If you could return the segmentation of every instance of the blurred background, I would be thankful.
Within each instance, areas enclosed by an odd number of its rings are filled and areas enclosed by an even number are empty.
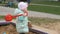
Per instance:
[[[29,11],[31,11],[31,15],[34,15],[35,17],[32,16],[32,17],[29,17],[29,19],[32,22],[32,24],[34,24],[40,27],[48,28],[48,29],[55,30],[60,33],[60,19],[51,19],[51,18],[47,18],[51,16],[52,18],[54,18],[54,16],[58,18],[60,18],[60,0],[27,0],[28,3],[29,3],[29,7],[28,8]],[[1,11],[0,11],[0,15],[3,13],[4,14],[5,13],[11,12],[13,14],[13,9],[18,8],[17,5],[19,3],[20,0],[0,0],[0,9]],[[43,17],[46,17],[46,18],[36,18],[36,16],[43,16]],[[4,16],[0,16],[0,20],[2,18],[4,19]],[[3,12],[3,11],[6,11],[6,12]],[[46,15],[43,15],[43,14],[46,14]],[[4,6],[4,8],[2,8]],[[7,7],[9,7],[9,9]],[[1,8],[3,9],[1,10]],[[55,16],[56,14],[57,16]],[[48,17],[45,16],[48,16]],[[1,6],[3,6],[1,7]],[[49,16],[49,15],[51,15]],[[52,15],[54,15],[52,16]],[[6,9],[6,10],[5,10]],[[11,10],[11,11],[10,10]],[[2,12],[2,13],[1,12]],[[37,15],[36,15],[37,14]],[[42,15],[41,14],[42,14]],[[36,16],[35,15],[36,15]],[[59,16],[59,17],[58,16]],[[2,28],[1,29],[2,29]],[[9,29],[9,28],[8,28]]]
[[[30,7],[29,5],[28,10],[36,11],[41,12],[49,13],[56,14],[60,15],[60,0],[26,0],[30,3]],[[17,3],[18,5],[19,0],[0,0],[0,6],[10,7],[13,8],[17,8]]]

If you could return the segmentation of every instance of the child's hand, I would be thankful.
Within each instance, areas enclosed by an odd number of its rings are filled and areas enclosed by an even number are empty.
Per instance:
[[[23,16],[26,16],[26,14],[23,14]]]
[[[28,16],[28,14],[26,13],[24,13],[23,16]]]
[[[24,16],[28,16],[28,12],[27,8],[23,10],[24,12]]]

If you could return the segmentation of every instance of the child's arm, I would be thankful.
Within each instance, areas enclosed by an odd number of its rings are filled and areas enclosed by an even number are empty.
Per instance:
[[[23,14],[18,10],[20,9],[15,9],[14,15],[13,18],[15,18],[19,16],[23,16]]]
[[[19,16],[22,16],[24,14],[18,14],[14,16],[15,18]]]
[[[28,16],[28,12],[25,8],[23,11],[24,11],[24,14],[18,14],[14,16],[15,18],[19,16]]]

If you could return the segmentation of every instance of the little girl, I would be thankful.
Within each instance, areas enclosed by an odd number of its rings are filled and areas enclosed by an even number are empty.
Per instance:
[[[19,8],[15,9],[15,11],[16,23],[16,28],[18,33],[20,34],[24,34],[29,32],[28,23],[28,16],[27,18],[28,14],[27,7],[28,7],[28,3],[26,2],[25,1],[27,0],[23,1],[25,0],[20,0],[20,4],[19,2],[18,7]]]

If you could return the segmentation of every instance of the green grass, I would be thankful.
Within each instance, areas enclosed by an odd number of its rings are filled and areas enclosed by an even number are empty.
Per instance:
[[[49,13],[56,14],[60,15],[60,7],[54,7],[46,6],[42,6],[30,5],[28,8],[28,10],[36,11],[40,12],[44,12]]]
[[[5,19],[5,16],[0,15],[0,20]]]
[[[6,17],[4,16],[0,16],[0,19]]]
[[[56,1],[58,2],[54,1],[42,1],[36,0],[32,0],[31,3],[38,4],[43,4],[52,5],[56,5],[60,6],[60,2]],[[37,2],[36,3],[36,1],[37,1]]]

